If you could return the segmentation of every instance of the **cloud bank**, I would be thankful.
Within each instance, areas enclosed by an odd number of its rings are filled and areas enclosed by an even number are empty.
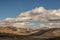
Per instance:
[[[32,22],[50,22],[47,20],[52,19],[60,19],[60,9],[48,10],[43,7],[36,7],[36,8],[29,11],[23,12],[19,14],[21,15],[19,15],[15,18],[7,18],[3,20],[0,21],[0,25],[2,25],[6,26],[7,25],[19,28],[19,27],[22,28],[36,28],[35,24]],[[39,27],[40,27],[40,26],[39,25]]]

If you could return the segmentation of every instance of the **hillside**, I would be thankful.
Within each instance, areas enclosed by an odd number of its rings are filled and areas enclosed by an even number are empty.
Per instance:
[[[45,28],[38,30],[39,29],[35,30],[30,30],[30,31],[26,29],[18,28],[20,29],[13,27],[7,27],[9,26],[5,27],[0,26],[0,40],[60,40],[60,28],[56,28],[44,29]]]
[[[22,28],[18,28],[10,26],[4,27],[0,26],[0,33],[6,33],[18,35],[30,35],[28,34],[33,33],[31,29]]]

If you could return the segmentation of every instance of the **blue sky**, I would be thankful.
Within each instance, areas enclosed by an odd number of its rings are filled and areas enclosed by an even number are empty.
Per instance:
[[[14,17],[18,16],[21,12],[24,12],[35,8],[38,7],[42,6],[46,8],[47,9],[56,9],[60,8],[60,0],[0,0],[0,20],[8,17]]]

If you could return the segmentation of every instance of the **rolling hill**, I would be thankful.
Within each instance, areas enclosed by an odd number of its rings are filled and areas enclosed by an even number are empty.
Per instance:
[[[47,28],[40,29],[34,30],[29,30],[22,28],[17,28],[9,26],[5,27],[0,26],[0,40],[60,40],[60,28],[49,28],[51,29]]]

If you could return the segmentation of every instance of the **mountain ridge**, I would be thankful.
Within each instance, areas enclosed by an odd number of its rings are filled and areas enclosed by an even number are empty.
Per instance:
[[[3,27],[4,28],[0,27],[0,39],[3,39],[4,38],[8,39],[8,38],[12,40],[30,40],[30,39],[33,40],[33,39],[36,39],[37,40],[38,39],[38,40],[45,40],[46,39],[46,40],[51,38],[54,38],[54,37],[60,37],[60,28],[42,28],[42,29],[37,29],[37,32],[35,32],[36,30],[33,30],[33,31],[29,31],[25,29],[22,29],[20,27],[19,34],[18,31],[16,29],[18,29],[13,27],[13,28],[12,27],[6,27],[5,28]],[[20,30],[23,32],[20,32]],[[27,33],[28,35],[26,35]],[[7,31],[7,30],[9,30]],[[15,31],[16,31],[16,32]],[[16,32],[17,32],[17,33]],[[33,32],[33,33],[32,33]],[[25,34],[25,35],[24,34]],[[53,34],[54,34],[54,35]]]

